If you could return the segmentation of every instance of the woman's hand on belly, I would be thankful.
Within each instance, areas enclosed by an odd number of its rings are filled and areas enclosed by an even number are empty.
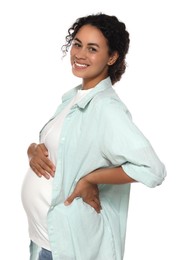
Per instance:
[[[40,177],[44,176],[47,179],[51,178],[50,177],[50,176],[54,177],[55,170],[55,166],[48,157],[48,151],[46,147],[43,143],[39,144],[36,144],[34,143],[30,145],[27,151],[27,152],[29,159],[29,164],[32,169],[36,174],[36,175]]]
[[[101,207],[99,196],[99,190],[97,185],[89,182],[84,178],[83,178],[78,181],[74,190],[70,196],[66,199],[65,204],[66,206],[71,204],[74,199],[80,197],[82,198],[84,202],[88,204],[95,209],[97,213],[100,213]]]

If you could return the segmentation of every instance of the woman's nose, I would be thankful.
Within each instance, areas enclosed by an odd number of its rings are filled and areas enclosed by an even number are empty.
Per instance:
[[[86,50],[82,48],[80,49],[76,52],[75,57],[79,59],[85,59],[86,57]]]

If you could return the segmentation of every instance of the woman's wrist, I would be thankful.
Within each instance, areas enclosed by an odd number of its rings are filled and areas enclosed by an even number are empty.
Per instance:
[[[99,169],[97,170],[96,170],[86,175],[83,179],[88,182],[92,184],[99,184],[99,179],[98,181],[99,177],[99,176],[103,170],[104,169]]]

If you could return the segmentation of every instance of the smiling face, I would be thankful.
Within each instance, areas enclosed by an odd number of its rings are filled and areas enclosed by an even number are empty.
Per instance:
[[[111,59],[114,58],[109,56],[109,48],[107,44],[107,40],[106,39],[100,30],[95,27],[91,25],[83,25],[79,30],[75,36],[73,40],[72,45],[70,52],[70,58],[72,67],[72,71],[74,75],[83,79],[83,89],[88,89],[96,86],[101,80],[105,79],[108,75],[108,66],[111,65]]]

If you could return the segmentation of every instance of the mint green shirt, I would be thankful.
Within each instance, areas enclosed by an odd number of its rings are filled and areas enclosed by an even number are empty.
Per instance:
[[[102,81],[80,101],[72,107],[64,122],[61,132],[56,169],[53,185],[52,196],[52,202],[47,216],[48,230],[53,257],[54,260],[123,260],[127,219],[130,189],[130,184],[118,185],[99,185],[100,197],[102,208],[101,213],[98,214],[91,206],[83,202],[82,198],[75,199],[70,206],[65,206],[64,201],[73,191],[80,178],[99,168],[115,167],[122,166],[123,170],[132,178],[141,183],[149,187],[154,187],[162,183],[166,175],[165,167],[156,154],[150,143],[133,122],[130,113],[113,89],[110,78]],[[64,108],[76,94],[78,89],[82,89],[80,85],[63,95],[62,102],[58,108],[54,116],[60,113]],[[31,260],[37,260],[38,247],[31,242]]]

